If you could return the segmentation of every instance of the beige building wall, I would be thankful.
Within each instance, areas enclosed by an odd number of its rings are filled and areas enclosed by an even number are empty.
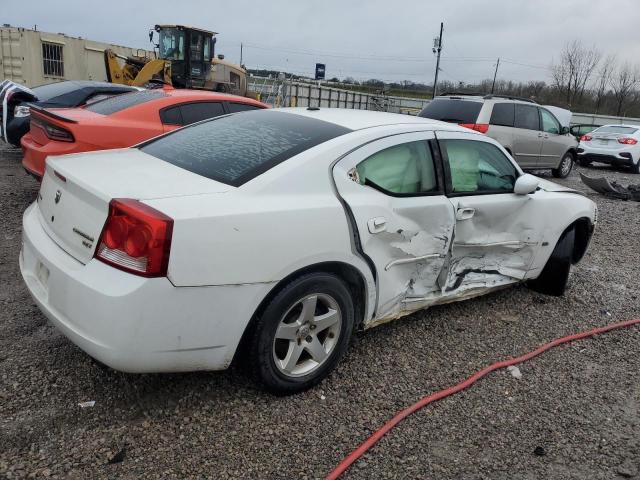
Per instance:
[[[153,52],[83,39],[55,33],[43,32],[16,27],[0,27],[0,81],[7,79],[31,87],[62,80],[88,80],[107,81],[104,57],[104,49],[111,49],[120,55],[154,56]]]

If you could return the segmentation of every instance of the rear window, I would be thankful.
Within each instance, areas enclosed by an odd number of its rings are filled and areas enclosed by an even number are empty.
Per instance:
[[[420,112],[419,116],[447,122],[472,124],[476,122],[479,113],[483,105],[482,102],[444,98],[438,98],[433,100]]]
[[[617,126],[605,126],[596,129],[592,133],[602,133],[625,134],[631,134],[635,133],[638,129],[633,127]]]
[[[237,103],[228,103],[228,106],[230,113],[234,113],[246,111],[250,111],[260,109],[262,108],[254,105]]]
[[[95,113],[106,115],[110,115],[131,107],[153,100],[168,96],[163,90],[146,90],[144,91],[134,92],[108,98],[98,102],[88,105],[86,109]]]
[[[39,101],[47,101],[59,96],[64,95],[79,89],[80,88],[75,82],[71,82],[63,81],[39,86],[32,89],[36,95]]]
[[[146,143],[139,147],[141,151],[194,173],[233,186],[239,186],[261,174],[278,164],[310,148],[351,131],[346,128],[330,123],[294,114],[272,111],[263,110],[246,112],[241,115],[226,116],[181,129]]]
[[[513,103],[496,103],[493,108],[490,120],[491,125],[503,126],[514,127],[514,122],[515,109]]]

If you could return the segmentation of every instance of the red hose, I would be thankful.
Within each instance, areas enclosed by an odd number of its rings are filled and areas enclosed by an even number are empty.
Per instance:
[[[327,475],[326,480],[335,480],[343,473],[360,457],[401,421],[411,414],[421,409],[431,403],[456,393],[467,388],[486,375],[498,369],[521,363],[539,355],[544,352],[556,346],[604,333],[617,329],[629,327],[640,323],[640,318],[627,321],[616,323],[556,339],[539,347],[535,350],[515,358],[497,362],[477,372],[462,382],[456,385],[422,398],[417,402],[401,411],[388,421],[357,448],[340,462],[336,468]]]

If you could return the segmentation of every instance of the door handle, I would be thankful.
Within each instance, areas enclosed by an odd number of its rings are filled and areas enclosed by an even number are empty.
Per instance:
[[[382,217],[375,217],[368,220],[367,225],[370,233],[374,234],[382,232],[386,230],[386,218]]]
[[[458,208],[456,212],[456,220],[460,221],[469,219],[473,217],[475,213],[475,209],[473,208]]]

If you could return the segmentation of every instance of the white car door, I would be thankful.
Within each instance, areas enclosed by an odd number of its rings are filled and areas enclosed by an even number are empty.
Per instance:
[[[440,295],[439,278],[447,260],[454,223],[454,213],[451,203],[444,195],[444,179],[439,162],[435,162],[432,148],[437,148],[433,142],[433,132],[418,132],[391,136],[366,144],[343,158],[334,166],[333,175],[339,195],[348,206],[357,226],[357,233],[362,249],[375,265],[378,289],[378,300],[375,319],[377,323],[396,318],[413,310],[406,305],[414,298]]]
[[[541,244],[545,221],[550,212],[542,212],[542,203],[536,201],[536,194],[520,195],[513,193],[514,184],[520,173],[504,151],[485,137],[470,133],[436,132],[443,160],[447,194],[455,211],[455,227],[445,294],[459,295],[462,290],[490,288],[522,280],[529,269]]]

